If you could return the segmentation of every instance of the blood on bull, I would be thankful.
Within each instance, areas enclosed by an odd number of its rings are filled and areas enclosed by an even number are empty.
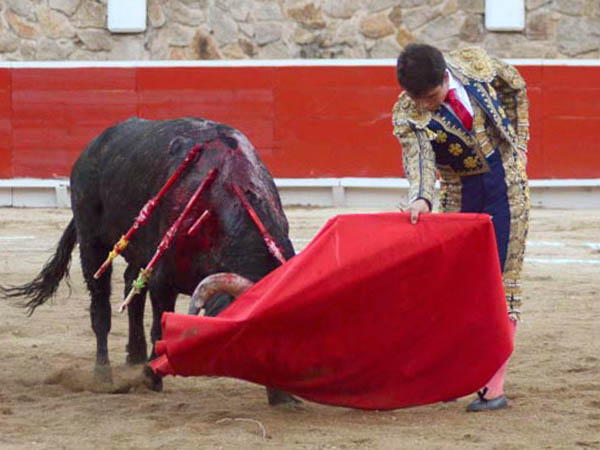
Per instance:
[[[130,293],[128,306],[129,336],[127,346],[127,363],[143,364],[149,359],[143,321],[146,293],[150,294],[153,316],[151,335],[152,345],[161,338],[160,318],[164,311],[173,311],[178,294],[191,295],[202,280],[217,273],[231,273],[250,282],[259,280],[295,253],[288,235],[288,224],[272,177],[244,133],[225,125],[198,118],[153,121],[133,118],[105,130],[90,143],[74,164],[70,178],[72,219],[64,231],[54,254],[32,282],[20,286],[0,288],[4,298],[23,298],[30,314],[55,294],[60,282],[68,274],[73,248],[79,243],[82,270],[91,298],[90,317],[97,344],[95,373],[102,381],[110,381],[110,368],[107,342],[111,324],[111,259],[120,252],[127,262],[124,276],[126,297]],[[233,300],[232,295],[215,293],[203,306],[207,314],[216,315]],[[267,388],[269,403],[274,404],[296,401],[284,392]],[[153,388],[160,389],[163,383],[154,377]],[[221,277],[220,282],[223,291],[234,292],[225,286]],[[155,356],[153,347],[150,359]]]

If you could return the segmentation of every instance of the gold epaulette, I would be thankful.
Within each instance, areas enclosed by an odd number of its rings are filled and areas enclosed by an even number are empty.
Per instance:
[[[461,75],[480,82],[491,82],[496,74],[497,66],[494,61],[483,49],[476,47],[471,47],[453,51],[446,55],[446,63],[454,69],[453,73],[460,78],[463,83],[468,83],[469,80],[461,77]]]
[[[511,88],[516,89],[522,89],[526,87],[525,81],[518,71],[515,67],[502,61],[499,59],[493,58],[494,65],[496,66],[497,77],[505,81]]]
[[[406,92],[402,92],[399,96],[393,110],[393,119],[395,127],[400,127],[408,122],[416,126],[417,128],[422,129],[431,121],[432,113],[426,110],[418,108],[415,102],[410,98]]]

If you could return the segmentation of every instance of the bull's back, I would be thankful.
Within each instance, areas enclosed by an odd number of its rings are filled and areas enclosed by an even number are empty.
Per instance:
[[[184,159],[190,148],[199,143],[207,144],[196,164],[188,169],[159,205],[156,215],[163,217],[170,223],[181,210],[208,170],[213,167],[219,168],[219,178],[206,196],[219,204],[211,206],[225,212],[232,192],[223,185],[234,180],[245,191],[253,193],[254,203],[262,216],[269,216],[286,235],[287,222],[283,213],[273,180],[247,138],[239,131],[218,123],[194,118],[185,118],[172,120],[158,121],[131,119],[107,129],[90,143],[74,166],[71,177],[72,203],[76,219],[90,222],[89,228],[102,235],[102,239],[108,244],[126,231],[144,204],[156,194]],[[163,232],[164,224],[153,223],[142,232],[150,237]],[[239,205],[233,208],[239,210]]]
[[[126,175],[130,175],[134,172],[144,173],[158,165],[166,154],[169,140],[168,123],[174,121],[152,121],[133,118],[105,130],[93,140],[89,144],[79,157],[74,166],[71,175],[72,188],[76,189],[80,187],[85,188],[86,183],[84,179],[99,182],[104,178],[122,179]]]
[[[93,234],[107,245],[130,227],[133,220],[146,202],[157,193],[181,158],[178,151],[169,151],[169,143],[182,128],[182,120],[168,121],[152,121],[133,118],[105,130],[91,142],[76,161],[71,174],[71,189],[72,207],[77,227],[84,236]]]

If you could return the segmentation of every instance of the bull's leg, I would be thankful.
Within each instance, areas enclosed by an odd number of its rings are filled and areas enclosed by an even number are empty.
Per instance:
[[[150,286],[150,294],[153,311],[153,319],[151,332],[152,352],[150,359],[153,359],[157,356],[154,347],[156,342],[162,338],[161,319],[163,312],[173,312],[175,307],[175,303],[177,296],[177,291],[170,287],[159,284],[154,284]]]
[[[274,388],[266,387],[268,401],[269,405],[274,406],[278,406],[293,407],[302,402],[284,391],[279,390]]]
[[[96,336],[97,347],[95,373],[97,380],[104,382],[111,382],[111,376],[107,343],[108,335],[111,328],[111,321],[110,288],[112,268],[110,266],[103,275],[98,279],[94,279],[93,275],[97,269],[102,263],[111,248],[80,241],[80,250],[82,270],[88,289],[91,295],[90,315],[92,328]]]
[[[135,295],[127,308],[128,312],[129,326],[129,340],[126,348],[127,352],[127,364],[144,364],[147,360],[147,346],[144,329],[144,322],[143,324],[146,295],[147,290],[143,289],[139,294]],[[124,275],[125,284],[124,297],[128,295],[140,269],[139,267],[129,264],[126,269]]]
[[[161,319],[162,313],[167,311],[170,312],[174,311],[175,303],[177,296],[177,291],[171,287],[160,281],[160,276],[156,279],[153,279],[149,289],[153,311],[153,319],[151,331],[152,350],[150,360],[156,358],[155,343],[162,338]],[[146,382],[149,388],[156,391],[162,390],[162,378],[158,375],[154,373],[149,368],[146,372]]]

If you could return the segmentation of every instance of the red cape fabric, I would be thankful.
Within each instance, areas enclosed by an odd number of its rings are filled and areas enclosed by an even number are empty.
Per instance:
[[[189,376],[209,375],[234,377],[281,389],[306,399],[326,404],[368,409],[392,409],[431,403],[467,395],[482,387],[511,354],[512,344],[493,227],[489,216],[473,214],[431,214],[421,216],[417,225],[411,225],[407,214],[388,213],[384,214],[343,215],[332,218],[303,251],[255,284],[217,317],[200,317],[166,313],[162,317],[163,339],[155,346],[159,355],[151,364],[156,373]]]

